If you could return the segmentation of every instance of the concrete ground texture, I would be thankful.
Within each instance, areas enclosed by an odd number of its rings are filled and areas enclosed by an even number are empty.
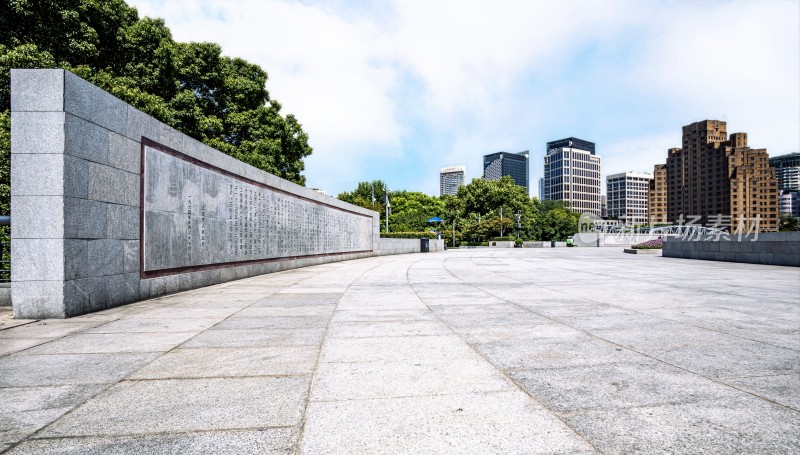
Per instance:
[[[372,258],[303,268],[217,285],[65,320],[30,321],[8,320],[8,309],[0,320],[0,448],[10,454],[39,453],[121,454],[126,453],[456,453],[460,454],[705,453],[800,453],[800,272],[798,268],[627,255],[617,248],[557,248],[551,249],[476,249]]]

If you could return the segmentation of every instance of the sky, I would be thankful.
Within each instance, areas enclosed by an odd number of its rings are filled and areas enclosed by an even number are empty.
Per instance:
[[[747,132],[750,147],[767,149],[770,156],[800,151],[800,0],[669,1],[644,0],[562,1],[313,0],[287,1],[126,0],[144,16],[163,18],[177,41],[204,41],[220,43],[224,55],[243,58],[267,70],[269,94],[283,105],[283,114],[293,113],[308,134],[314,153],[305,160],[306,186],[324,189],[330,196],[354,189],[359,181],[384,180],[390,189],[439,194],[439,168],[465,164],[467,180],[482,176],[482,156],[489,153],[530,151],[531,196],[537,196],[547,142],[571,136],[595,142],[604,176],[624,171],[652,171],[654,164],[665,162],[668,148],[681,146],[681,126],[704,119],[726,120],[728,132]]]

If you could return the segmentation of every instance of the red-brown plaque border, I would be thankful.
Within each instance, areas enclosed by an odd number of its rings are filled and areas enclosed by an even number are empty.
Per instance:
[[[141,139],[140,162],[139,247],[139,257],[140,275],[142,279],[153,278],[177,274],[256,264],[261,264],[301,259],[327,257],[351,254],[371,253],[373,250],[365,250],[283,257],[220,263],[144,271],[144,217],[145,165],[145,147],[149,147],[195,165],[261,188],[286,195],[290,197],[355,215],[372,219],[372,216],[346,209],[330,204],[292,193],[239,175],[197,159],[143,136]]]

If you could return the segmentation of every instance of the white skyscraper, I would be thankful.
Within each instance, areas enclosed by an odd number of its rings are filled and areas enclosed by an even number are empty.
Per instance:
[[[619,219],[622,225],[631,226],[648,224],[648,191],[653,175],[648,173],[625,172],[606,176],[607,189],[606,193],[608,218]]]
[[[547,153],[544,159],[544,178],[542,200],[561,200],[567,202],[572,211],[590,213],[601,216],[601,161],[599,156],[595,155],[595,143],[571,137],[547,143]]]
[[[459,187],[464,185],[465,175],[465,166],[454,166],[442,168],[440,170],[440,196],[445,194],[454,195],[457,193]]]

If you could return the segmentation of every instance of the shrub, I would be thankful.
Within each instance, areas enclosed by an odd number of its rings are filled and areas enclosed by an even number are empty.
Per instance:
[[[382,232],[380,235],[381,238],[409,239],[420,239],[424,238],[431,239],[436,239],[438,235],[434,232],[394,232],[386,233]]]
[[[633,249],[663,249],[663,240],[660,238],[651,240],[638,244],[632,246]]]

